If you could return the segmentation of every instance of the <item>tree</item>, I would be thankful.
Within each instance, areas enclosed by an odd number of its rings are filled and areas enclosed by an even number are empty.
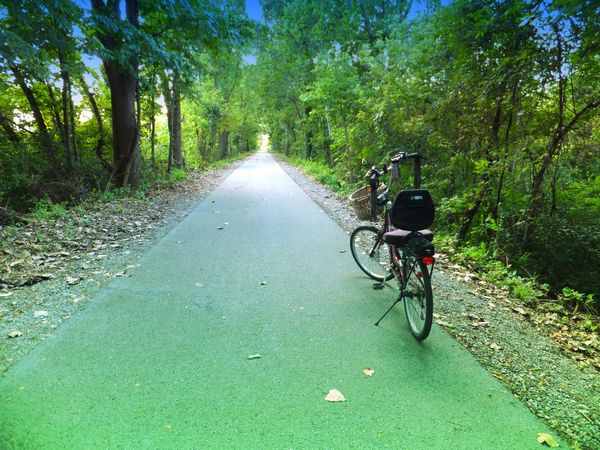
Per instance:
[[[139,130],[137,125],[136,98],[139,52],[137,45],[140,35],[138,31],[139,27],[139,9],[138,0],[125,0],[125,18],[121,19],[121,2],[116,0],[92,0],[95,27],[94,31],[101,45],[100,51],[111,94],[114,177],[117,185],[121,187],[129,186],[134,189],[138,186],[141,178],[141,157],[139,147]]]

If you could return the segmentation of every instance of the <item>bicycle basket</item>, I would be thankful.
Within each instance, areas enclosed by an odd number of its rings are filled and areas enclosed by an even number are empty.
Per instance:
[[[424,189],[408,189],[399,192],[392,207],[391,214],[392,225],[397,228],[412,231],[416,231],[428,228],[433,223],[435,214],[435,208],[429,191]]]
[[[349,201],[351,205],[354,209],[357,215],[360,220],[368,220],[370,217],[370,199],[369,186],[366,186],[356,191],[349,196]],[[377,191],[378,196],[386,190],[386,185],[383,183],[381,183]]]

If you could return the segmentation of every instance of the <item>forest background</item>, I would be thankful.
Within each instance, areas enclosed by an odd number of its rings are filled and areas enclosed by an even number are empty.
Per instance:
[[[259,136],[268,135],[273,151],[287,157],[344,195],[364,185],[365,165],[382,164],[399,151],[419,152],[425,157],[422,184],[431,190],[437,206],[436,228],[442,248],[510,288],[513,295],[533,306],[544,301],[560,309],[600,311],[600,113],[600,6],[592,0],[459,0],[455,2],[394,0],[261,0],[263,20],[250,19],[244,1],[188,0],[90,0],[0,0],[0,223],[14,227],[35,213],[67,210],[93,198],[99,201],[118,195],[142,196],[153,187],[183,179],[189,170],[201,170],[213,162],[256,150]]]

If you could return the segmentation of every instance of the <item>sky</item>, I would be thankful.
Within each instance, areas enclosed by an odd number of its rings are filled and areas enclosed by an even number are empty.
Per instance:
[[[246,0],[246,11],[249,17],[252,19],[259,21],[263,21],[262,14],[262,8],[259,2],[259,0]]]

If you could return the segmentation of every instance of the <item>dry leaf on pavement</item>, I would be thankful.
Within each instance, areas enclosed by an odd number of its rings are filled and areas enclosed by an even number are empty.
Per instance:
[[[331,389],[325,398],[326,401],[331,402],[342,402],[346,401],[346,400],[342,393],[336,389]]]

